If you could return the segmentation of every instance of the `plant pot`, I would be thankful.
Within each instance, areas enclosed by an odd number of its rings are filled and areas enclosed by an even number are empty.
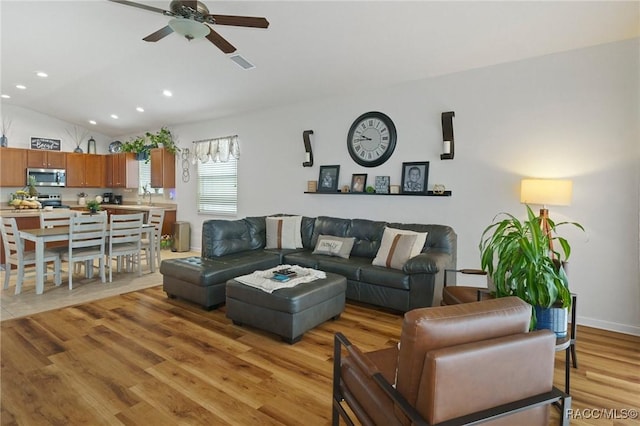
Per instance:
[[[554,332],[558,338],[563,338],[567,336],[568,318],[568,308],[557,307],[545,308],[537,306],[535,307],[536,317],[536,329],[548,329]]]
[[[78,202],[78,203],[80,206],[84,206],[86,203],[86,198],[84,197],[79,197]]]
[[[138,161],[145,161],[149,159],[149,152],[147,151],[140,151],[142,152],[137,152],[135,155],[135,159]]]

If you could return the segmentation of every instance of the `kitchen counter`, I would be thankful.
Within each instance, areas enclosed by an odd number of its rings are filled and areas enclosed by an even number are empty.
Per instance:
[[[158,204],[150,206],[149,205],[125,204],[120,205],[112,204],[101,204],[102,209],[117,210],[122,210],[147,212],[152,210],[161,209],[168,211],[177,211],[177,205],[173,204]],[[51,211],[46,211],[42,209],[15,209],[8,206],[4,206],[0,208],[0,217],[38,217],[41,212],[62,212],[69,211],[69,209],[55,209]],[[64,203],[72,209],[80,209],[87,206],[82,206],[76,203]]]

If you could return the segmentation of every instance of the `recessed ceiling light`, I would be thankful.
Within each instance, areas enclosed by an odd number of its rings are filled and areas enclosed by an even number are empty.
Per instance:
[[[136,110],[139,112],[144,112],[144,108],[140,107],[136,107]]]
[[[118,119],[119,117],[115,114],[111,114],[110,117],[114,119]]]
[[[171,97],[172,96],[172,92],[168,90],[163,90],[163,95],[167,97]]]
[[[44,72],[40,71],[35,74],[39,77],[43,78],[47,78],[48,76],[48,74]]]
[[[11,96],[6,94],[1,94],[3,95],[0,95],[1,98],[7,99],[11,98]]]
[[[15,86],[17,88],[23,90],[25,90],[27,87],[21,84],[19,84]]]
[[[95,125],[98,123],[94,120],[89,120],[89,123],[93,125]]]

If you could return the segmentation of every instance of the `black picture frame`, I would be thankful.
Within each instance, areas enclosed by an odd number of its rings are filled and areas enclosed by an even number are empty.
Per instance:
[[[350,191],[352,192],[361,193],[366,191],[367,174],[352,174],[352,177]]]
[[[401,194],[427,194],[429,163],[427,160],[422,162],[404,162],[402,165],[402,177]]]
[[[325,166],[320,166],[317,192],[337,192],[339,175],[340,165],[327,165]]]
[[[375,192],[379,194],[389,194],[390,190],[390,176],[376,176],[375,179]]]

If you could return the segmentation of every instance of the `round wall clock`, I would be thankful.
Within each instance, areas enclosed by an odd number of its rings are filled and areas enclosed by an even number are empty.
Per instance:
[[[348,151],[353,160],[357,163],[365,167],[373,167],[381,165],[390,158],[395,148],[397,136],[396,129],[392,120],[386,115],[380,112],[367,112],[358,117],[351,126],[348,133],[347,142]]]

